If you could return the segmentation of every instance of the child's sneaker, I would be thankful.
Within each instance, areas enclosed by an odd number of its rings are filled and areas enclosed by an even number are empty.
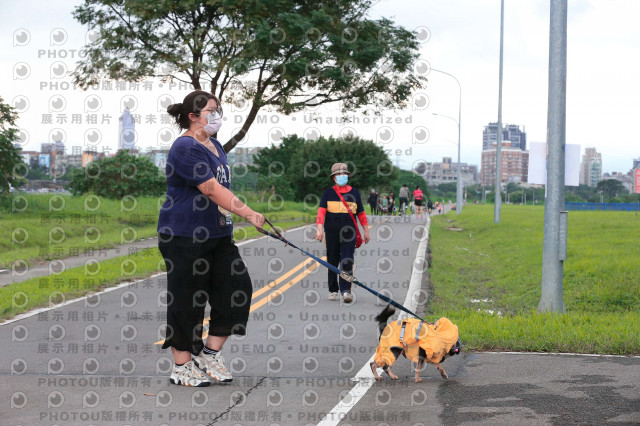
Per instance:
[[[209,386],[211,383],[203,372],[195,364],[193,360],[191,360],[180,366],[174,364],[170,378],[170,382],[173,384],[185,386],[204,387]]]
[[[199,355],[192,357],[199,368],[212,378],[221,382],[232,382],[232,376],[224,364],[224,359],[219,351],[214,355],[206,354],[202,351]]]
[[[340,300],[339,299],[339,293],[337,292],[330,292],[328,299],[334,301]]]
[[[352,303],[353,301],[353,297],[351,293],[349,292],[344,292],[343,295],[343,302],[346,303]]]

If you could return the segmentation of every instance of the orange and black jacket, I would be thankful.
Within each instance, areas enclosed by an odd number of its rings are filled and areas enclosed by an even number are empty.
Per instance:
[[[354,224],[351,216],[336,193],[335,188],[339,191],[355,217],[356,216],[363,227],[367,227],[367,220],[360,193],[357,189],[353,188],[348,185],[342,187],[336,186],[328,188],[323,192],[318,211],[316,223],[319,225],[324,224],[325,231],[338,231],[346,226],[354,229]]]

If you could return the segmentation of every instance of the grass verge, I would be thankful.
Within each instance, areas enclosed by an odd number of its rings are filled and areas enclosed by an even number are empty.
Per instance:
[[[640,334],[636,331],[640,319],[640,288],[637,284],[640,249],[636,240],[640,232],[640,217],[633,212],[569,212],[568,257],[564,264],[563,296],[566,309],[564,314],[537,314],[536,309],[541,295],[544,207],[503,205],[500,224],[493,223],[493,206],[468,205],[459,217],[453,211],[446,215],[433,217],[430,246],[432,251],[430,318],[440,315],[448,317],[459,326],[461,338],[467,349],[595,353],[608,354],[640,354]]]
[[[157,235],[157,223],[159,209],[164,201],[165,197],[131,197],[120,200],[111,200],[90,195],[76,197],[57,194],[19,194],[0,213],[0,269],[9,269],[16,260],[22,260],[29,265],[44,261],[85,254],[89,252],[134,242]],[[315,220],[315,212],[307,208],[301,203],[248,201],[252,208],[266,215],[273,223],[290,221],[296,219],[311,222]],[[241,224],[244,220],[234,214],[234,223]]]
[[[157,248],[143,249],[135,254],[105,260],[95,264],[91,263],[86,267],[79,267],[67,270],[59,274],[34,278],[21,282],[11,284],[0,288],[0,320],[5,320],[34,309],[53,305],[111,287],[123,282],[132,281],[145,278],[157,273],[165,271],[165,264]],[[238,242],[243,240],[263,236],[253,227],[248,228],[235,228],[234,237]],[[304,225],[310,222],[302,220],[292,220],[276,224],[284,229],[288,229]]]

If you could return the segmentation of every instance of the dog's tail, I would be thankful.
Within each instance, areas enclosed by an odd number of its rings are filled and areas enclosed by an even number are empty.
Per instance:
[[[387,324],[388,319],[395,313],[395,308],[389,304],[384,308],[384,310],[377,315],[374,319],[378,322],[379,330],[379,336],[381,336]]]

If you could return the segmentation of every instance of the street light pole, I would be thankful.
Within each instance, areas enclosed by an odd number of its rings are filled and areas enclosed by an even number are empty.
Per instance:
[[[501,155],[502,135],[502,92],[503,70],[503,44],[504,22],[504,0],[501,0],[500,38],[499,72],[499,88],[497,134],[496,159],[496,174],[495,193],[494,216],[494,223],[500,223],[501,199],[501,185],[502,163]]]
[[[458,141],[458,165],[457,178],[456,203],[456,214],[460,214],[462,209],[461,201],[462,199],[462,191],[461,178],[460,155],[460,144],[459,146],[460,139],[460,135]],[[460,125],[458,121],[454,118],[450,116],[434,113],[432,115],[438,116],[450,119],[456,123],[458,127],[458,136],[460,133]]]
[[[548,148],[547,165],[547,195],[545,202],[541,299],[538,306],[538,312],[548,312],[565,313],[563,297],[563,263],[566,259],[567,241],[567,214],[564,210],[565,204],[565,156],[566,122],[566,88],[567,66],[567,0],[550,0],[550,11],[549,62],[547,137]]]
[[[431,72],[432,71],[438,72],[447,75],[451,77],[455,80],[458,85],[459,91],[459,109],[458,120],[456,121],[458,125],[458,154],[457,179],[456,202],[456,214],[459,215],[462,211],[462,206],[463,202],[462,197],[463,187],[461,167],[461,99],[461,86],[459,81],[456,77],[449,73],[439,70],[431,68]]]

